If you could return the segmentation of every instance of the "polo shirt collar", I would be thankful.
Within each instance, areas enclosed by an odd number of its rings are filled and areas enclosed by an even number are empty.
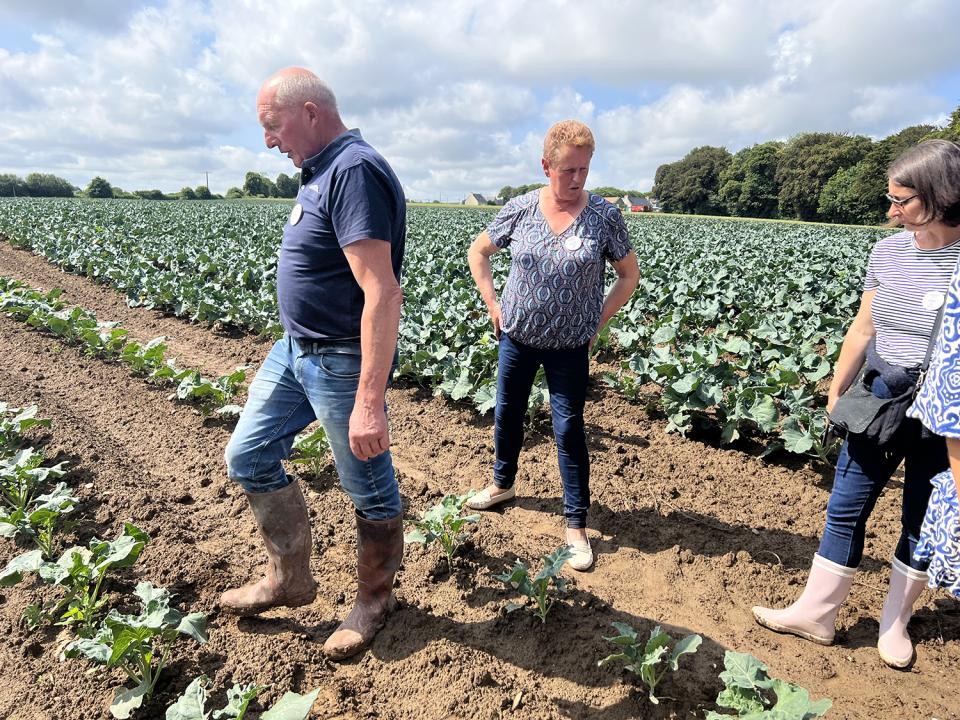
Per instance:
[[[303,185],[311,180],[317,173],[321,171],[348,145],[363,139],[358,128],[353,128],[339,135],[319,152],[305,161],[301,170],[302,181]]]

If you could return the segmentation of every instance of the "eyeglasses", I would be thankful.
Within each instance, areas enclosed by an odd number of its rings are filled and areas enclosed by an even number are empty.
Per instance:
[[[899,199],[892,195],[888,193],[884,195],[888,201],[893,205],[902,208],[909,202],[913,199],[919,197],[919,194],[915,194],[903,199]]]

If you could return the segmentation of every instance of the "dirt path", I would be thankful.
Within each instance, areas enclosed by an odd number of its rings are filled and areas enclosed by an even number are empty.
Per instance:
[[[664,433],[662,424],[599,385],[594,387],[586,416],[593,460],[590,526],[598,561],[592,573],[571,574],[572,590],[543,626],[526,612],[502,613],[510,596],[493,577],[518,555],[529,560],[554,549],[562,537],[560,483],[548,424],[538,423],[523,454],[517,501],[483,516],[451,576],[433,549],[408,548],[398,582],[399,609],[365,657],[342,665],[330,664],[320,653],[321,642],[348,610],[355,589],[352,509],[329,468],[320,477],[304,479],[314,530],[313,570],[321,590],[312,606],[239,621],[216,613],[218,592],[255,574],[262,553],[244,499],[224,477],[221,454],[230,430],[207,422],[118,366],[84,357],[55,339],[0,317],[0,399],[17,404],[36,403],[55,426],[43,438],[48,453],[69,461],[82,500],[74,542],[116,535],[125,520],[133,520],[154,538],[135,569],[110,586],[111,598],[123,598],[141,578],[171,587],[182,607],[210,613],[210,643],[200,648],[183,642],[145,717],[158,717],[194,676],[204,671],[217,683],[219,707],[231,681],[273,685],[262,698],[267,706],[284,691],[322,688],[315,715],[332,718],[625,718],[701,717],[716,697],[724,649],[752,652],[769,665],[770,672],[835,701],[830,718],[960,718],[954,671],[960,658],[960,603],[928,592],[910,629],[918,644],[918,661],[909,673],[883,667],[874,647],[890,556],[898,529],[900,487],[894,482],[878,503],[857,585],[839,617],[838,644],[827,648],[763,631],[750,618],[751,604],[787,602],[797,594],[818,541],[829,484],[813,467],[769,464],[734,450],[721,450]],[[491,422],[412,387],[390,391],[394,452],[405,503],[412,516],[446,493],[484,485],[489,476],[492,453]],[[0,665],[7,671],[0,692],[0,718],[107,718],[106,705],[120,677],[85,676],[83,661],[58,662],[55,632],[26,633],[18,621],[24,607],[49,591],[27,583],[0,592]],[[50,268],[43,260],[0,244],[0,273],[22,277],[34,286],[67,288],[66,299],[122,323],[138,336],[167,335],[176,355],[213,373],[260,359],[268,348],[248,338],[228,338],[149,310],[129,309],[115,292]],[[672,699],[653,707],[634,681],[614,668],[595,666],[614,647],[602,639],[613,621],[627,622],[645,634],[658,623],[674,633],[700,632],[705,642],[659,690]],[[7,541],[0,543],[0,564],[19,552]]]

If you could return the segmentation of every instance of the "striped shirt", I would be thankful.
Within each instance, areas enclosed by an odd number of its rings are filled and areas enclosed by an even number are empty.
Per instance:
[[[872,318],[876,333],[876,346],[878,354],[889,363],[903,367],[915,367],[922,364],[940,305],[943,303],[954,269],[960,256],[960,240],[938,249],[927,250],[917,247],[913,232],[904,231],[878,241],[872,250],[864,283],[864,291],[876,290],[872,305]]]

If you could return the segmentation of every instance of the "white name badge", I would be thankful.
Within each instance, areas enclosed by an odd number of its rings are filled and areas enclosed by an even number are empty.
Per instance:
[[[569,237],[564,241],[564,245],[567,250],[572,252],[577,250],[581,248],[583,243],[582,239],[578,235],[574,235]]]
[[[923,296],[922,303],[924,309],[931,311],[938,310],[943,305],[945,298],[944,292],[936,291],[929,291]]]
[[[301,219],[303,215],[303,208],[301,204],[297,203],[292,209],[289,218],[289,223],[292,225],[296,225]]]

